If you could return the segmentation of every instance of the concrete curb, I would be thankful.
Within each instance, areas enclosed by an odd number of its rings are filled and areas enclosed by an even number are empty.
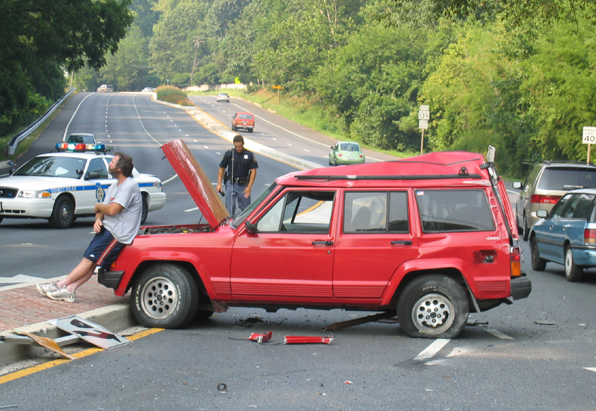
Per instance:
[[[128,328],[138,325],[129,308],[130,304],[127,302],[99,308],[78,314],[77,316],[102,326],[114,333],[117,333]],[[23,345],[11,343],[0,342],[0,366],[35,357],[45,352],[46,349],[34,343],[29,345]],[[43,337],[54,339],[64,336],[68,334],[60,330],[52,324],[46,321],[15,329],[18,331],[23,331]],[[9,331],[2,334],[4,335],[15,335]]]

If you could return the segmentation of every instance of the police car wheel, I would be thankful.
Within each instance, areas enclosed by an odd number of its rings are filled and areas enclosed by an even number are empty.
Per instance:
[[[131,310],[136,320],[142,325],[148,327],[168,328],[172,329],[184,327],[192,321],[197,311],[199,297],[196,283],[193,277],[186,269],[174,264],[164,263],[149,266],[141,275],[132,287],[131,300]]]
[[[143,193],[142,196],[142,209],[141,220],[141,224],[144,224],[147,218],[148,214],[148,207],[149,209],[148,202],[148,198],[147,200],[148,195],[145,193]]]
[[[462,285],[453,279],[442,274],[432,274],[418,277],[409,283],[401,293],[397,306],[398,320],[403,331],[411,337],[424,338],[455,338],[461,334],[467,322],[469,314],[469,306],[466,292]]]
[[[70,198],[65,196],[60,196],[55,202],[52,214],[49,219],[50,225],[54,228],[67,228],[71,226],[74,221],[74,203]]]

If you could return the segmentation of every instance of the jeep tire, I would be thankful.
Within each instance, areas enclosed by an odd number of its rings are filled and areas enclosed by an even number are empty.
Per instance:
[[[467,322],[469,314],[469,305],[467,295],[464,287],[453,279],[444,275],[436,274],[419,276],[409,283],[401,292],[397,306],[397,312],[398,320],[403,331],[411,337],[430,338],[456,338],[461,334]]]
[[[141,275],[132,287],[131,298],[131,310],[136,320],[143,326],[154,328],[181,328],[189,324],[193,319],[197,311],[199,297],[195,280],[189,272],[183,268],[174,264],[162,263],[149,266]]]

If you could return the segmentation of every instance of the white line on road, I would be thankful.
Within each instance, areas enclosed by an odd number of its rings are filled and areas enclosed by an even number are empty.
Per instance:
[[[584,369],[594,372],[596,372],[596,368],[594,367],[584,367]]]
[[[413,359],[416,361],[423,361],[431,358],[437,353],[446,345],[450,342],[450,339],[437,339],[430,345],[424,350],[420,353]]]

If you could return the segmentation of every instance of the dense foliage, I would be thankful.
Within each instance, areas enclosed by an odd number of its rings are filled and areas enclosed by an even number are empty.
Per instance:
[[[40,115],[49,104],[64,94],[65,81],[64,72],[80,69],[86,64],[97,69],[106,63],[106,53],[115,53],[118,48],[118,43],[126,32],[126,27],[132,23],[132,16],[128,8],[131,0],[0,0],[0,111],[0,137],[8,135],[21,125]]]
[[[181,88],[191,85],[233,83],[238,77],[252,91],[277,85],[284,86],[284,94],[308,100],[313,108],[327,117],[325,121],[347,137],[375,147],[414,153],[420,150],[419,105],[429,104],[431,113],[429,129],[425,131],[425,150],[468,150],[484,152],[489,143],[497,147],[500,170],[520,177],[524,172],[523,163],[546,159],[586,160],[587,146],[581,143],[582,126],[594,126],[595,108],[590,103],[596,93],[596,33],[593,29],[596,15],[595,0],[308,0],[132,0],[129,8],[135,19],[115,54],[105,56],[105,66],[79,70],[74,77],[77,88],[94,90],[100,83],[112,83],[117,90],[137,90],[166,83]],[[52,65],[43,65],[43,70],[52,70]],[[14,5],[21,2],[0,0]]]
[[[187,97],[186,93],[182,92],[179,88],[172,86],[161,86],[156,88],[156,96],[159,100],[168,102],[173,104],[185,106],[193,106],[193,104]]]

